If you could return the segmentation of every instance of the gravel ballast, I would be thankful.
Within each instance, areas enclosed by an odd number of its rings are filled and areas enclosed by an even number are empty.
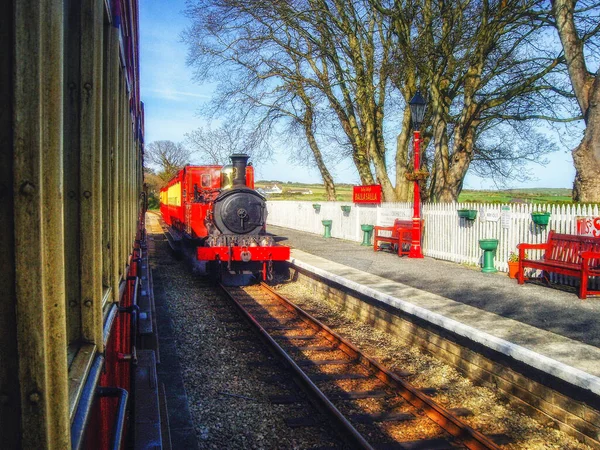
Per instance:
[[[276,287],[278,292],[285,296],[333,329],[337,333],[350,340],[362,350],[391,369],[412,374],[406,379],[419,388],[434,388],[437,392],[434,399],[446,408],[467,408],[473,412],[472,416],[461,418],[469,425],[485,434],[505,434],[512,438],[513,442],[501,447],[509,450],[524,449],[587,449],[591,448],[557,430],[543,425],[510,406],[500,392],[489,388],[475,385],[455,369],[405,342],[397,337],[359,322],[341,307],[316,296],[311,288],[296,282],[291,282],[280,278]]]
[[[153,263],[155,272],[159,270],[176,338],[176,345],[199,449],[303,449],[326,445],[341,446],[325,420],[323,426],[290,428],[284,419],[318,414],[290,379],[289,375],[269,353],[233,305],[217,295],[214,287],[207,284],[204,279],[192,271],[188,262],[174,260],[166,243],[157,241],[157,258]],[[269,396],[297,395],[303,401],[291,404],[271,404]]]

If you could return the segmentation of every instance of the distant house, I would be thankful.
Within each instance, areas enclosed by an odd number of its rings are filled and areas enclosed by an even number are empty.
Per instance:
[[[274,185],[270,187],[266,186],[263,188],[262,189],[265,195],[272,194],[280,194],[283,192],[282,189],[275,184],[272,184]]]
[[[289,194],[294,194],[309,195],[313,194],[313,193],[311,189],[301,188],[297,188],[295,189],[290,189],[286,190],[286,193]]]

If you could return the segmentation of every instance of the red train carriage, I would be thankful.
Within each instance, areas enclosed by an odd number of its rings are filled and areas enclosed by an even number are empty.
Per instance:
[[[276,245],[272,237],[266,234],[266,224],[267,212],[265,198],[254,190],[254,171],[252,166],[247,163],[248,155],[236,154],[231,156],[232,165],[222,166],[186,166],[160,191],[160,208],[163,219],[173,232],[189,241],[197,241],[196,256],[198,260],[209,263],[208,269],[218,273],[241,274],[261,274],[263,280],[270,278],[273,261],[287,260],[290,255],[289,247]]]

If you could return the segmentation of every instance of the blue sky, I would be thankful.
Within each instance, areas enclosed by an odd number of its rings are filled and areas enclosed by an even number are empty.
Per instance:
[[[141,92],[145,107],[145,123],[146,143],[158,140],[184,141],[184,134],[207,124],[206,119],[198,116],[197,112],[202,103],[210,100],[214,85],[199,85],[192,80],[192,69],[186,66],[186,45],[181,42],[180,35],[186,26],[187,21],[182,12],[185,7],[185,0],[140,0],[141,82]],[[565,148],[548,156],[550,162],[545,168],[535,164],[528,164],[523,167],[529,169],[535,179],[525,183],[512,183],[507,187],[536,187],[571,188],[574,175],[572,159],[569,151]],[[320,182],[318,171],[293,165],[287,161],[287,157],[276,152],[274,162],[256,167],[258,179],[277,179],[283,181],[312,182]],[[351,161],[343,160],[331,169],[337,182],[358,183],[359,179]],[[495,188],[489,180],[467,175],[464,188],[480,189]],[[193,163],[202,164],[200,160],[192,160]]]

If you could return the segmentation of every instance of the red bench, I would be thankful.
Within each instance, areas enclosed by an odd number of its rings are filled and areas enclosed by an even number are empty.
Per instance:
[[[384,242],[392,244],[392,248],[396,247],[399,256],[404,255],[408,255],[412,239],[412,226],[413,228],[412,220],[404,220],[396,219],[393,226],[390,227],[374,226],[374,251],[378,251],[379,247],[378,243]],[[381,235],[381,232],[386,232],[385,235]]]
[[[523,284],[525,279],[524,268],[531,268],[580,278],[579,298],[584,299],[589,295],[600,295],[600,291],[588,290],[588,277],[600,276],[600,238],[565,234],[560,234],[550,231],[547,242],[542,244],[532,244],[522,243],[517,246],[519,253],[519,270],[517,276],[518,283]],[[544,249],[544,254],[540,260],[534,260],[526,258],[526,250]]]

